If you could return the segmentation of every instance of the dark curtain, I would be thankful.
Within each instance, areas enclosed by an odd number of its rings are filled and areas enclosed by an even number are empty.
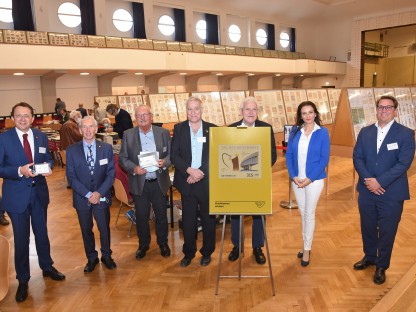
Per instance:
[[[218,15],[209,14],[205,14],[206,26],[207,27],[206,32],[206,43],[209,44],[219,44],[218,20]]]
[[[290,52],[296,52],[296,32],[295,28],[290,28],[290,42],[289,46],[290,48]]]
[[[94,0],[80,0],[81,22],[81,33],[87,35],[96,35],[95,19],[94,4]]]
[[[12,15],[14,26],[14,30],[15,30],[35,31],[34,26],[32,10],[31,4],[31,0],[12,0]]]
[[[275,28],[274,24],[267,24],[267,49],[270,50],[275,50]]]
[[[144,8],[143,3],[132,2],[133,22],[134,34],[134,38],[146,39],[145,23],[144,14]]]
[[[185,24],[185,11],[181,9],[176,9],[175,7],[174,12],[175,32],[175,41],[185,42],[186,41]]]

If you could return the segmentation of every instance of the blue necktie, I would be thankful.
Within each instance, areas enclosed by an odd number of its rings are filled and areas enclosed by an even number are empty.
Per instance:
[[[93,176],[94,166],[94,160],[92,150],[92,146],[90,145],[87,146],[88,150],[87,161],[91,176],[92,174]]]

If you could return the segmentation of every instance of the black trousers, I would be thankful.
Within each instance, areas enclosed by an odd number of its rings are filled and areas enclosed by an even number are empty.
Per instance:
[[[216,233],[216,220],[215,215],[209,215],[209,191],[208,180],[203,180],[199,182],[191,185],[191,193],[186,195],[181,195],[182,205],[182,210],[183,232],[184,237],[183,252],[187,258],[194,258],[197,250],[196,244],[197,224],[198,210],[202,222],[203,242],[200,252],[204,257],[210,256],[215,251]]]
[[[157,239],[157,244],[161,245],[168,242],[168,226],[167,215],[166,194],[163,194],[156,180],[150,183],[145,182],[142,195],[132,195],[135,204],[136,214],[136,224],[137,234],[139,238],[139,247],[149,247],[151,240],[150,228],[149,224],[151,206],[155,214],[155,227]]]

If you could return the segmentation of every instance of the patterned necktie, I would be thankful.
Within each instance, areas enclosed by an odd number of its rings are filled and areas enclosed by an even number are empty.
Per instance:
[[[26,133],[24,134],[23,135],[23,144],[24,150],[29,161],[29,163],[33,163],[33,161],[31,149],[28,139],[28,134]]]
[[[88,150],[87,161],[91,176],[92,174],[93,176],[94,166],[94,160],[92,150],[92,146],[90,145],[87,146]]]

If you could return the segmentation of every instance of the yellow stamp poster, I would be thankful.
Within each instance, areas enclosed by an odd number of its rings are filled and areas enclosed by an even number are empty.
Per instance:
[[[219,127],[217,128],[210,128],[210,172],[209,176],[210,204],[210,214],[263,215],[272,213],[271,190],[271,141],[269,128],[259,127],[245,128]]]

